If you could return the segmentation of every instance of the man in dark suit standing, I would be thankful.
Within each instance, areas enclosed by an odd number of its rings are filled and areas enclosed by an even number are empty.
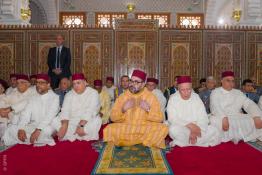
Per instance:
[[[60,80],[64,77],[65,77],[69,78],[71,75],[70,67],[71,63],[71,56],[70,49],[64,46],[63,45],[64,39],[62,35],[57,35],[56,40],[56,47],[50,48],[48,55],[48,68],[49,66],[48,75],[50,76],[51,80],[51,87],[54,89],[58,87],[59,83]]]

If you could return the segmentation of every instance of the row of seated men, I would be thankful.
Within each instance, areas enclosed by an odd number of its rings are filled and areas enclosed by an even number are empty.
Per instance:
[[[169,146],[214,146],[224,142],[232,141],[237,142],[241,140],[246,142],[251,141],[262,140],[262,112],[260,107],[246,96],[243,92],[234,88],[234,73],[231,71],[224,71],[221,76],[221,87],[212,90],[210,97],[210,115],[207,114],[204,104],[198,94],[195,93],[192,88],[192,81],[190,76],[181,76],[177,77],[177,91],[169,97],[166,109],[167,115],[167,120],[165,123],[164,108],[161,109],[160,101],[157,96],[152,92],[151,83],[158,84],[154,79],[147,79],[146,73],[140,70],[134,70],[131,77],[126,83],[127,89],[120,94],[118,90],[114,90],[113,96],[119,95],[114,102],[109,97],[112,108],[109,112],[109,115],[105,117],[106,113],[100,108],[104,106],[99,94],[103,93],[101,80],[96,80],[93,85],[97,90],[87,85],[86,79],[82,73],[77,73],[72,76],[72,89],[67,92],[60,108],[59,96],[50,89],[50,80],[47,74],[40,74],[36,75],[36,86],[30,86],[29,77],[25,75],[16,75],[17,87],[9,94],[4,94],[4,83],[1,83],[0,113],[1,117],[2,135],[1,139],[5,145],[24,144],[34,144],[35,146],[50,145],[55,145],[54,136],[57,136],[60,141],[67,140],[71,141],[80,140],[90,141],[99,139],[99,131],[102,124],[110,122],[103,130],[103,140],[119,146],[127,146],[137,144],[142,144],[150,147],[165,148],[165,139],[168,134],[173,139]]]

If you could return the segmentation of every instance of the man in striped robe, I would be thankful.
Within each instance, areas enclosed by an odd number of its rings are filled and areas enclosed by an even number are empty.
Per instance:
[[[156,97],[149,91],[145,88],[146,73],[140,70],[134,70],[131,78],[129,86],[129,90],[124,92],[116,101],[113,107],[111,114],[111,121],[115,123],[110,124],[105,128],[103,132],[104,136],[104,141],[108,142],[112,142],[118,146],[129,146],[137,144],[142,144],[150,147],[165,148],[165,144],[164,139],[168,133],[168,127],[162,123],[164,119],[159,103]]]

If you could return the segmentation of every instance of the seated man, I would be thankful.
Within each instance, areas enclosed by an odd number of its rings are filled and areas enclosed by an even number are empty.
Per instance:
[[[0,117],[5,118],[10,122],[13,124],[17,124],[20,114],[25,108],[29,100],[35,93],[36,92],[32,89],[30,87],[29,77],[28,76],[23,74],[18,74],[20,75],[16,75],[17,83],[17,90],[14,90],[11,94],[7,95],[6,96],[4,102],[5,100],[5,108],[0,108]]]
[[[116,99],[117,98],[127,90],[128,90],[129,82],[129,77],[127,75],[123,75],[123,77],[122,75],[120,79],[121,83],[120,81],[120,86],[115,89],[114,98],[115,101]]]
[[[157,88],[158,82],[159,82],[158,79],[154,78],[147,78],[147,82],[146,85],[147,89],[153,93],[157,98],[159,101],[161,107],[161,111],[162,111],[164,115],[165,112],[166,102],[167,102],[165,97],[162,92],[162,91]]]
[[[259,99],[259,95],[256,93],[255,92],[254,85],[252,81],[253,80],[248,79],[244,79],[246,80],[243,80],[242,85],[242,91],[248,98],[256,103],[258,103]]]
[[[111,99],[107,91],[103,89],[102,88],[102,80],[94,80],[94,88],[98,91],[100,99],[101,106],[100,113],[99,111],[100,116],[102,119],[102,124],[105,124],[109,122],[110,113],[111,109],[110,107]]]
[[[37,146],[42,146],[47,144],[51,146],[56,144],[55,143],[51,135],[52,135],[53,130],[50,125],[51,121],[57,114],[59,110],[59,99],[57,95],[51,90],[49,90],[50,86],[49,78],[47,74],[37,74],[37,83],[36,87],[37,93],[31,98],[23,111],[22,111],[18,125],[9,125],[7,129],[4,134],[3,139],[5,145],[13,145],[18,143],[21,144],[34,144]]]
[[[106,90],[110,96],[111,100],[111,105],[110,103],[111,107],[112,107],[114,103],[115,99],[114,100],[115,96],[115,92],[116,86],[114,86],[114,78],[112,77],[107,77],[106,79],[106,83],[104,87],[103,85],[103,90]]]
[[[87,83],[85,78],[82,73],[77,73],[72,76],[73,86],[72,90],[66,94],[62,108],[60,113],[57,118],[53,119],[52,125],[55,129],[57,131],[57,135],[59,140],[67,140],[71,141],[80,140],[87,140],[85,141],[94,140],[100,139],[98,133],[100,129],[102,121],[98,114],[100,109],[100,104],[99,95],[97,91],[90,87],[87,87]]]
[[[10,78],[9,83],[10,87],[7,89],[5,93],[7,94],[5,95],[8,95],[12,93],[12,92],[16,90],[17,84],[17,80],[16,76],[18,75],[15,74],[10,74]]]
[[[61,108],[64,100],[64,98],[65,96],[67,92],[69,92],[71,89],[70,85],[71,86],[69,78],[65,77],[61,78],[61,79],[59,83],[59,88],[55,89],[54,91],[59,97],[59,102]]]
[[[108,142],[112,142],[118,146],[129,146],[142,143],[145,146],[161,148],[165,148],[165,143],[164,139],[168,133],[168,127],[162,123],[164,119],[163,115],[160,108],[160,105],[156,97],[149,91],[145,88],[146,73],[142,71],[138,70],[134,70],[131,78],[129,86],[129,90],[124,92],[116,101],[112,109],[111,116],[111,121],[115,123],[113,123],[108,125],[103,131],[104,141]]]
[[[177,145],[182,147],[187,146],[204,146],[202,147],[214,146],[220,143],[220,139],[218,130],[214,127],[208,125],[209,121],[204,105],[200,98],[196,93],[192,91],[192,86],[191,77],[187,76],[180,76],[177,81],[178,83],[178,91],[170,97],[167,108],[168,117],[169,125],[170,123],[169,130],[169,135],[173,140],[169,145],[173,146]]]
[[[208,78],[207,76],[206,83],[206,89],[200,92],[199,95],[205,106],[206,110],[207,113],[210,114],[210,95],[213,89],[214,90],[216,86],[216,79],[215,81],[214,77],[210,76]]]
[[[240,90],[234,89],[234,73],[231,71],[226,71],[222,73],[222,81],[221,79],[222,86],[212,91],[210,99],[211,118],[210,119],[212,125],[218,128],[221,134],[222,138],[222,142],[232,141],[236,143],[240,140],[244,140],[245,142],[250,141],[254,141],[257,139],[262,140],[262,112],[256,104],[251,100],[244,95]],[[243,114],[242,107],[248,114]]]

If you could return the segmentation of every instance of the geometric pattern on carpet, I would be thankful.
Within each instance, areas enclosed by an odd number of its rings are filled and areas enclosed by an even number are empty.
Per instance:
[[[262,141],[256,140],[258,141],[252,142],[248,142],[249,145],[262,152]]]
[[[152,148],[146,147],[140,144],[131,146],[125,146],[121,147],[110,144],[105,143],[101,151],[100,150],[100,155],[92,174],[119,174],[123,175],[136,174],[148,174],[165,175],[169,175],[173,174],[172,170],[169,165],[166,159],[165,155],[165,151],[157,148]]]

